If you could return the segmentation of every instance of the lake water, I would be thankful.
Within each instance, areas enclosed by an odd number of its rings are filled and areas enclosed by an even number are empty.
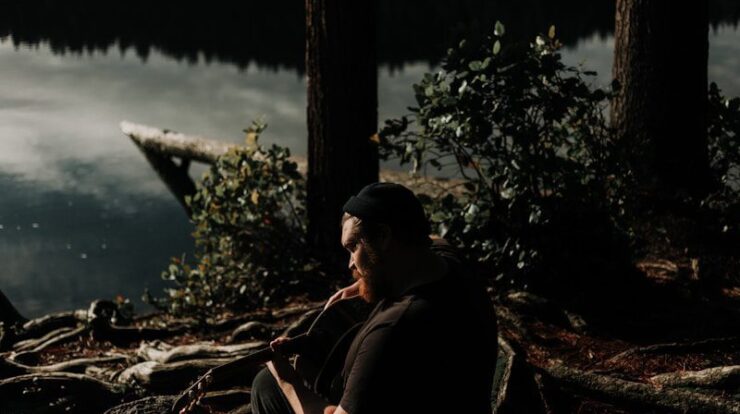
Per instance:
[[[52,311],[85,307],[92,299],[122,295],[132,298],[140,312],[148,309],[138,300],[146,286],[158,294],[164,285],[159,276],[171,257],[192,251],[191,227],[183,210],[129,139],[120,132],[119,123],[125,120],[238,143],[243,139],[242,129],[260,115],[270,124],[260,141],[289,146],[296,155],[306,154],[305,79],[298,68],[266,68],[253,62],[241,69],[232,64],[201,59],[195,64],[185,63],[153,49],[144,61],[133,52],[60,54],[47,42],[14,46],[12,35],[0,41],[0,240],[0,288],[27,317]],[[434,67],[426,61],[409,61],[381,64],[379,72],[379,120],[402,115],[406,107],[414,104],[411,85]],[[735,25],[723,23],[710,33],[709,78],[718,83],[728,97],[740,95],[740,32]],[[600,73],[595,82],[607,85],[611,78],[613,36],[592,33],[577,40],[562,52],[567,64],[581,64]]]

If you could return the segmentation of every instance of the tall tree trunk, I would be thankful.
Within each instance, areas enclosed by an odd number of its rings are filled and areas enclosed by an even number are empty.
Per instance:
[[[375,2],[371,0],[306,0],[306,67],[308,78],[307,109],[308,131],[308,195],[307,204],[309,241],[314,249],[327,263],[338,264],[343,260],[340,244],[340,219],[342,204],[366,184],[377,181],[379,168],[377,150],[370,138],[377,130],[377,71],[375,41]]]
[[[615,38],[613,76],[623,87],[612,107],[612,121],[617,130],[617,137],[631,153],[633,171],[641,189],[659,195],[685,194],[699,196],[706,194],[710,181],[707,146],[707,73],[708,45],[708,6],[706,0],[679,2],[664,0],[617,0],[616,7]]]

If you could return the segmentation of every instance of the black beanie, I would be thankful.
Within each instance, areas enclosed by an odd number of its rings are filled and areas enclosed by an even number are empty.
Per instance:
[[[426,237],[430,234],[430,226],[421,204],[412,191],[400,184],[383,182],[370,184],[364,187],[356,196],[352,196],[343,206],[343,211],[361,219],[388,224],[392,229],[405,231],[408,235],[416,236],[420,239]]]

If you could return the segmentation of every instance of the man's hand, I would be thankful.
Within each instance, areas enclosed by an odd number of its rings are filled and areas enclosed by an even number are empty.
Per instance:
[[[337,301],[342,299],[346,299],[358,296],[360,288],[359,287],[359,281],[358,281],[348,286],[341,289],[331,296],[323,308],[326,309],[332,304]]]
[[[283,343],[287,342],[291,339],[289,338],[284,336],[280,336],[272,340],[269,344],[269,345],[273,352],[280,352],[280,349],[278,349]]]

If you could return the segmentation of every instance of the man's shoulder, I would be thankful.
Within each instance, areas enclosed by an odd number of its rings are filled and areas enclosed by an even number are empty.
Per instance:
[[[415,298],[412,296],[405,296],[396,300],[383,300],[377,304],[368,321],[368,327],[372,328],[387,327],[391,327],[397,324],[404,316],[413,303]]]

